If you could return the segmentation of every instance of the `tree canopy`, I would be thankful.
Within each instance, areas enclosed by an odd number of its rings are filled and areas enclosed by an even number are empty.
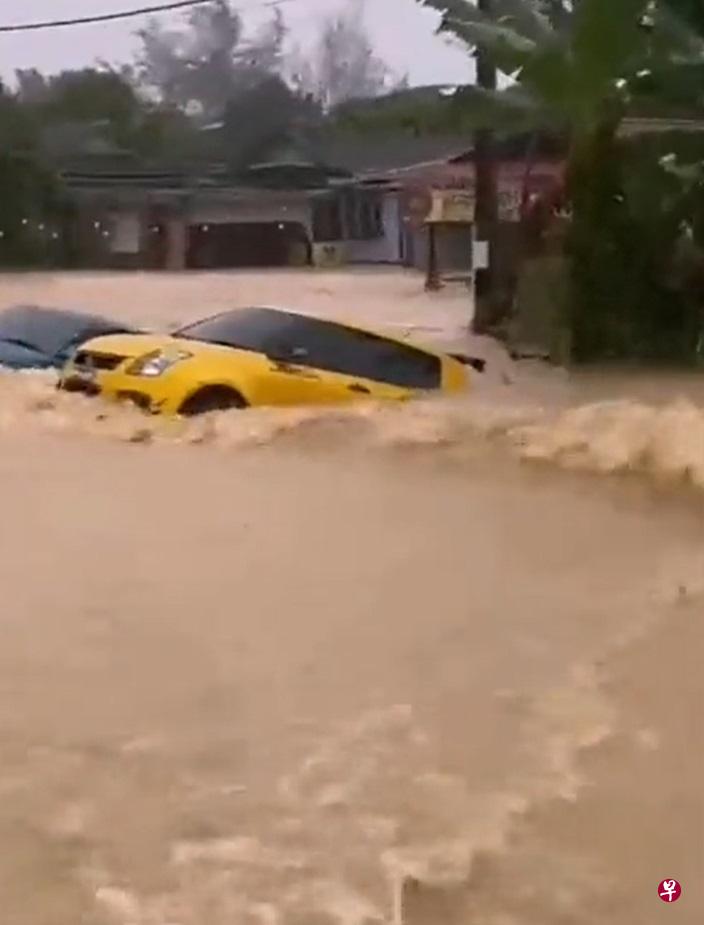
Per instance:
[[[684,241],[698,238],[704,191],[701,171],[695,169],[688,179],[671,168],[678,163],[679,140],[656,143],[630,142],[619,134],[626,115],[702,114],[704,35],[700,6],[681,0],[493,0],[488,14],[468,0],[417,0],[440,13],[440,28],[465,44],[470,52],[481,46],[512,83],[503,93],[473,89],[469,97],[482,103],[480,121],[487,125],[531,129],[558,128],[569,139],[563,205],[571,215],[564,240],[571,287],[564,319],[572,335],[573,356],[582,360],[610,355],[694,357],[701,346],[702,319],[695,291],[676,270]],[[704,268],[704,251],[698,257]]]
[[[278,149],[285,160],[286,151],[313,151],[324,107],[353,95],[383,93],[390,73],[374,51],[355,1],[338,16],[321,20],[312,56],[313,66],[300,73],[301,56],[286,47],[287,32],[283,16],[277,8],[258,26],[249,30],[231,0],[214,0],[183,15],[169,28],[155,17],[137,34],[139,49],[133,64],[117,67],[104,63],[48,75],[35,68],[17,71],[14,90],[0,84],[0,195],[4,219],[0,224],[3,257],[22,255],[31,244],[20,218],[46,213],[60,206],[60,171],[82,156],[135,157],[158,163],[182,164],[198,160],[226,162],[235,174]],[[18,235],[11,247],[10,224]]]
[[[180,109],[201,122],[207,122],[221,118],[228,103],[240,93],[249,89],[264,78],[280,71],[285,28],[281,14],[277,11],[270,21],[250,38],[246,36],[240,14],[225,0],[216,0],[211,4],[195,8],[187,17],[181,29],[165,29],[156,18],[137,34],[142,44],[134,70],[138,85],[162,103]]]
[[[368,99],[380,96],[405,84],[394,75],[386,64],[375,52],[362,18],[361,8],[351,3],[347,8],[321,20],[316,38],[310,51],[304,54],[297,50],[290,65],[294,85],[299,91],[316,99],[326,112],[352,99]]]
[[[310,97],[303,96],[293,90],[278,76],[272,74],[231,100],[225,111],[225,145],[232,170],[239,172],[276,148],[297,147],[306,148],[320,122],[322,113],[317,103]]]

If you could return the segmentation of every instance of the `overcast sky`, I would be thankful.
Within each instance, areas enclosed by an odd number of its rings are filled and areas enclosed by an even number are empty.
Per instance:
[[[463,82],[468,79],[469,69],[467,55],[434,34],[437,18],[433,12],[421,9],[414,0],[366,0],[366,22],[378,52],[395,71],[408,74],[413,84]],[[121,22],[21,33],[0,34],[0,73],[4,79],[11,79],[16,68],[36,67],[45,73],[88,65],[101,58],[117,63],[130,61],[135,48],[134,31],[145,23],[145,19],[139,18]],[[160,0],[25,0],[20,4],[1,3],[0,24],[84,16],[154,5]],[[283,0],[281,8],[291,29],[293,39],[305,47],[314,32],[315,18],[335,11],[345,0]],[[258,24],[270,12],[265,5],[266,0],[240,0],[235,4],[246,23]],[[178,13],[159,14],[165,25],[179,21]]]

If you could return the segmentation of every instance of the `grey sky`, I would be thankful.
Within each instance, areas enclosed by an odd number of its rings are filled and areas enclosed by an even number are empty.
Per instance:
[[[460,82],[468,80],[469,68],[466,52],[452,47],[434,34],[437,17],[430,11],[421,9],[414,0],[366,0],[366,20],[377,50],[392,68],[400,73],[407,73],[414,84]],[[125,22],[83,26],[26,33],[0,34],[0,74],[6,79],[11,79],[15,69],[34,67],[46,72],[88,65],[100,58],[115,62],[130,61],[135,45],[133,34],[146,20],[133,19]],[[22,4],[2,3],[1,24],[96,14],[150,5],[143,0],[25,0]],[[311,39],[315,18],[335,11],[345,0],[285,0],[281,7],[291,28],[293,39],[304,47]],[[246,22],[255,25],[267,15],[265,0],[240,0],[236,4]],[[162,21],[166,24],[178,21],[177,14],[161,14]]]

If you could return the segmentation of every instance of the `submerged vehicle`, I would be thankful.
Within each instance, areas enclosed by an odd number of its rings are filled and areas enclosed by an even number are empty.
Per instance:
[[[66,390],[130,401],[151,412],[189,416],[210,411],[253,406],[281,406],[307,404],[336,404],[367,399],[401,400],[432,391],[455,393],[467,388],[469,366],[482,370],[484,361],[441,353],[348,325],[275,308],[253,307],[224,312],[186,326],[171,335],[122,335],[98,337],[82,345],[66,365],[59,385]]]
[[[0,367],[17,370],[46,369],[54,368],[60,370],[77,347],[96,336],[134,332],[129,326],[103,317],[68,310],[27,305],[17,305],[0,312]]]

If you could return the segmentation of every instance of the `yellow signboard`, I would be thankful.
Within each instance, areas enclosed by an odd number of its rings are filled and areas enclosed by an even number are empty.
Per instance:
[[[434,190],[432,194],[432,203],[430,211],[425,221],[429,223],[457,223],[468,224],[474,221],[475,198],[473,192],[465,190]]]

